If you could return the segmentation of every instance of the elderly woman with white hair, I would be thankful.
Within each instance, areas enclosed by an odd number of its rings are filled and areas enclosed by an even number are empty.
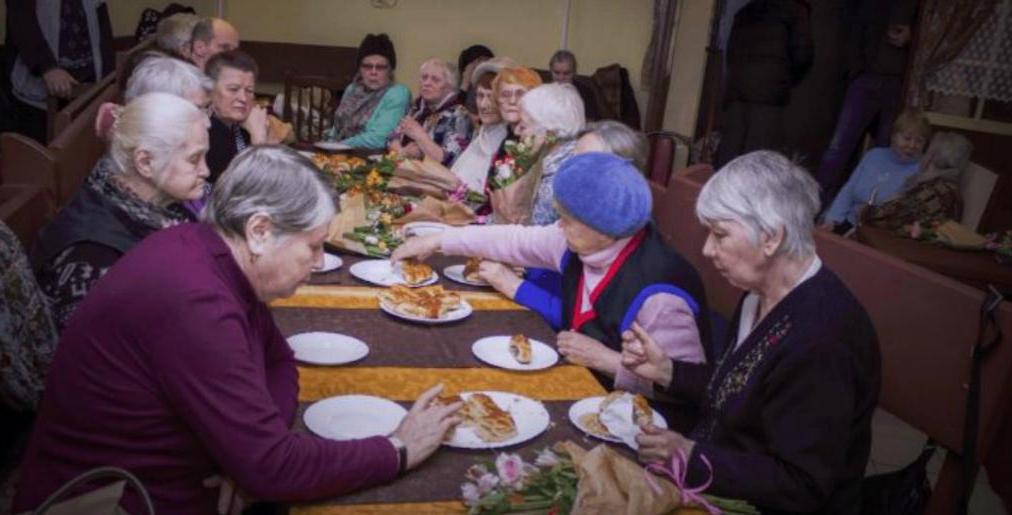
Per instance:
[[[202,197],[208,172],[203,158],[208,148],[207,129],[209,122],[205,113],[180,97],[164,93],[151,93],[135,99],[123,109],[112,129],[108,154],[100,159],[82,187],[73,198],[41,232],[32,253],[32,263],[40,285],[50,301],[54,318],[61,327],[67,322],[76,305],[86,296],[91,287],[120,257],[148,235],[162,228],[193,220],[193,216],[179,204]]]
[[[419,71],[419,96],[392,135],[389,150],[411,159],[422,159],[427,157],[449,167],[469,144],[473,130],[469,114],[458,89],[459,77],[453,65],[441,59],[431,57],[422,64]]]
[[[425,391],[392,435],[337,441],[291,431],[297,409],[298,376],[294,356],[272,318],[269,303],[292,294],[322,262],[327,229],[336,210],[329,191],[310,161],[284,147],[266,146],[247,149],[236,158],[217,184],[201,223],[186,224],[153,234],[120,260],[96,286],[62,335],[21,475],[14,505],[18,511],[34,508],[62,484],[90,468],[109,465],[131,470],[146,487],[158,512],[216,514],[220,478],[247,495],[262,501],[299,501],[331,497],[389,481],[421,463],[439,447],[461,405],[429,406],[440,387]],[[137,492],[124,493],[124,507],[134,514],[142,510]]]
[[[666,355],[686,362],[705,363],[709,346],[709,325],[704,288],[694,268],[663,241],[651,220],[651,195],[644,177],[627,160],[605,153],[586,153],[567,160],[553,176],[553,192],[561,219],[547,226],[496,225],[449,228],[439,234],[407,239],[391,256],[394,261],[436,253],[469,256],[520,266],[541,268],[560,273],[562,307],[558,350],[572,362],[588,366],[606,387],[653,395],[651,384],[638,378],[620,365],[621,334],[635,320],[662,346]],[[506,294],[522,303],[526,294],[517,281]]]
[[[172,94],[189,101],[201,109],[207,109],[210,103],[210,93],[214,85],[213,81],[195,66],[190,63],[154,52],[147,52],[130,74],[123,92],[124,105],[143,94],[159,92]],[[96,131],[100,137],[107,138],[111,127],[122,106],[114,103],[105,103],[100,108],[96,116]]]
[[[812,224],[819,207],[818,186],[807,172],[774,151],[758,151],[739,157],[718,171],[703,188],[696,203],[696,215],[710,231],[702,252],[731,284],[746,291],[731,321],[726,348],[712,365],[689,364],[665,357],[652,336],[636,326],[624,334],[623,365],[675,398],[698,404],[702,413],[694,429],[684,435],[647,425],[638,439],[640,460],[664,465],[681,460],[689,485],[712,480],[708,493],[747,500],[764,513],[857,513],[860,508],[860,484],[870,452],[872,415],[876,406],[880,384],[880,359],[875,330],[865,310],[841,281],[816,256]]]
[[[646,136],[641,132],[633,129],[619,121],[611,120],[605,120],[590,123],[580,132],[574,154],[590,152],[607,152],[629,159],[637,169],[645,173],[648,159],[649,147]]]
[[[547,225],[559,220],[559,215],[555,208],[552,187],[555,175],[562,163],[572,156],[576,147],[576,137],[584,127],[585,119],[583,102],[575,88],[570,84],[551,83],[536,87],[523,96],[520,102],[520,123],[517,128],[517,134],[522,138],[535,141],[535,146],[543,146],[541,158],[535,168],[540,170],[537,184],[534,185],[534,194],[530,220],[534,225]]]

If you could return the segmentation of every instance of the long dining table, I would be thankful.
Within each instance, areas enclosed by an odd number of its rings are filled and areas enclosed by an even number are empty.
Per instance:
[[[426,514],[461,513],[467,510],[459,497],[467,468],[481,460],[495,457],[495,452],[518,452],[526,459],[533,459],[535,451],[569,439],[589,448],[601,442],[581,433],[568,419],[568,408],[575,401],[607,392],[586,368],[561,361],[550,369],[522,372],[494,368],[482,363],[471,352],[472,343],[485,336],[520,333],[554,346],[555,332],[535,313],[516,304],[493,290],[449,282],[442,274],[442,267],[463,261],[439,255],[428,260],[440,276],[439,285],[460,292],[475,310],[466,320],[440,325],[419,325],[395,318],[381,311],[376,294],[383,289],[358,280],[347,271],[351,265],[366,258],[341,253],[344,264],[336,271],[317,274],[293,296],[271,304],[276,322],[285,336],[311,331],[337,332],[358,338],[369,345],[369,355],[354,363],[341,366],[299,365],[299,412],[295,430],[306,431],[301,413],[313,402],[336,395],[363,394],[387,398],[407,408],[423,391],[440,382],[447,392],[486,390],[511,392],[541,401],[552,418],[548,429],[533,439],[509,448],[490,450],[467,450],[444,446],[418,468],[390,483],[341,497],[291,506],[292,515],[319,515],[401,513]],[[679,513],[697,513],[693,509]]]

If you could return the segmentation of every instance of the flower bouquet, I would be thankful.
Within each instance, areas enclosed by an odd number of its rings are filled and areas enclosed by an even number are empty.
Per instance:
[[[568,440],[538,452],[533,463],[525,462],[518,454],[501,454],[492,462],[473,465],[465,475],[466,480],[461,486],[463,501],[471,514],[537,513],[554,514],[582,513],[639,514],[721,513],[747,515],[759,514],[757,510],[746,502],[700,494],[710,483],[694,488],[686,487],[684,467],[679,468],[674,460],[670,469],[658,466],[651,466],[672,481],[653,474],[603,443],[589,451]]]
[[[540,160],[543,150],[551,147],[555,138],[549,135],[540,145],[530,137],[518,142],[509,139],[505,144],[506,156],[493,163],[493,173],[489,181],[489,197],[495,221],[499,223],[516,224],[524,224],[529,221],[536,188],[540,179]]]

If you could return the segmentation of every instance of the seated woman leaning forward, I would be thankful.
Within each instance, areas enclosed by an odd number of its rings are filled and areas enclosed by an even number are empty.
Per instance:
[[[126,252],[148,235],[162,228],[192,220],[192,214],[179,203],[201,198],[209,172],[203,156],[208,150],[208,119],[205,113],[183,98],[166,93],[152,93],[136,98],[125,107],[113,127],[108,154],[100,159],[85,183],[73,198],[41,232],[32,253],[32,265],[43,291],[50,301],[55,321],[62,327],[95,282]]]
[[[812,229],[819,202],[818,186],[808,173],[776,152],[758,151],[736,158],[715,174],[703,188],[696,204],[696,214],[710,232],[702,252],[731,284],[747,291],[731,321],[726,348],[712,365],[687,363],[666,357],[654,337],[638,327],[624,334],[623,366],[664,388],[671,397],[699,404],[701,417],[694,429],[684,435],[647,426],[638,438],[640,460],[668,465],[673,460],[687,461],[688,483],[694,485],[713,479],[709,491],[716,495],[749,500],[764,513],[859,513],[860,485],[870,452],[872,414],[877,403],[880,381],[880,359],[875,331],[865,311],[846,287],[816,256]]]
[[[221,475],[255,500],[298,501],[337,495],[392,480],[433,453],[455,421],[458,406],[430,407],[428,403],[441,389],[436,387],[423,394],[393,435],[338,442],[290,431],[297,409],[298,376],[292,352],[274,323],[267,303],[292,294],[322,261],[324,240],[336,207],[310,161],[283,147],[254,147],[239,154],[217,184],[204,214],[206,223],[185,224],[152,235],[121,259],[94,288],[64,332],[50,371],[44,396],[23,466],[14,504],[15,512],[34,508],[64,483],[87,470],[108,464],[132,471],[147,488],[159,513],[216,514],[218,492],[203,486],[207,478]],[[128,491],[124,507],[134,514],[140,512],[140,498]]]
[[[515,265],[550,269],[562,273],[563,330],[558,337],[558,350],[571,361],[590,367],[607,387],[651,394],[650,382],[638,379],[620,364],[621,334],[635,319],[662,345],[667,356],[692,363],[704,363],[709,326],[703,286],[694,268],[664,243],[650,221],[651,195],[643,176],[627,161],[611,154],[589,153],[575,157],[564,163],[555,177],[554,192],[561,219],[554,225],[538,227],[510,225],[455,228],[433,235],[409,239],[393,253],[392,259],[423,258],[437,251],[447,254],[473,256]]]

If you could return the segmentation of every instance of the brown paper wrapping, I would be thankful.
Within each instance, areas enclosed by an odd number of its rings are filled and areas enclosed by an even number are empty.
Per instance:
[[[540,161],[530,171],[511,184],[501,189],[495,189],[490,192],[490,201],[492,208],[495,222],[499,224],[519,224],[524,225],[530,222],[533,206],[534,197],[536,188],[540,181],[541,173]]]
[[[397,193],[414,196],[421,196],[426,195],[442,199],[447,198],[447,193],[455,190],[459,186],[460,181],[453,172],[438,162],[427,157],[423,160],[403,160],[395,170],[388,184],[388,189]]]
[[[394,224],[403,224],[422,221],[443,223],[448,225],[463,226],[475,222],[476,214],[467,206],[462,203],[438,199],[427,195],[418,204],[414,206],[411,212],[395,220]]]
[[[635,515],[660,515],[670,513],[683,505],[681,491],[667,479],[654,475],[655,482],[661,489],[661,494],[656,494],[647,482],[644,468],[621,455],[609,446],[602,444],[588,451],[571,441],[557,443],[556,449],[567,453],[573,460],[578,477],[577,495],[571,513],[601,513]]]
[[[355,227],[367,225],[365,198],[362,194],[346,194],[340,196],[340,211],[332,220],[328,230],[327,243],[339,248],[363,255],[369,255],[364,245],[357,241],[344,238],[343,234],[352,232]]]

